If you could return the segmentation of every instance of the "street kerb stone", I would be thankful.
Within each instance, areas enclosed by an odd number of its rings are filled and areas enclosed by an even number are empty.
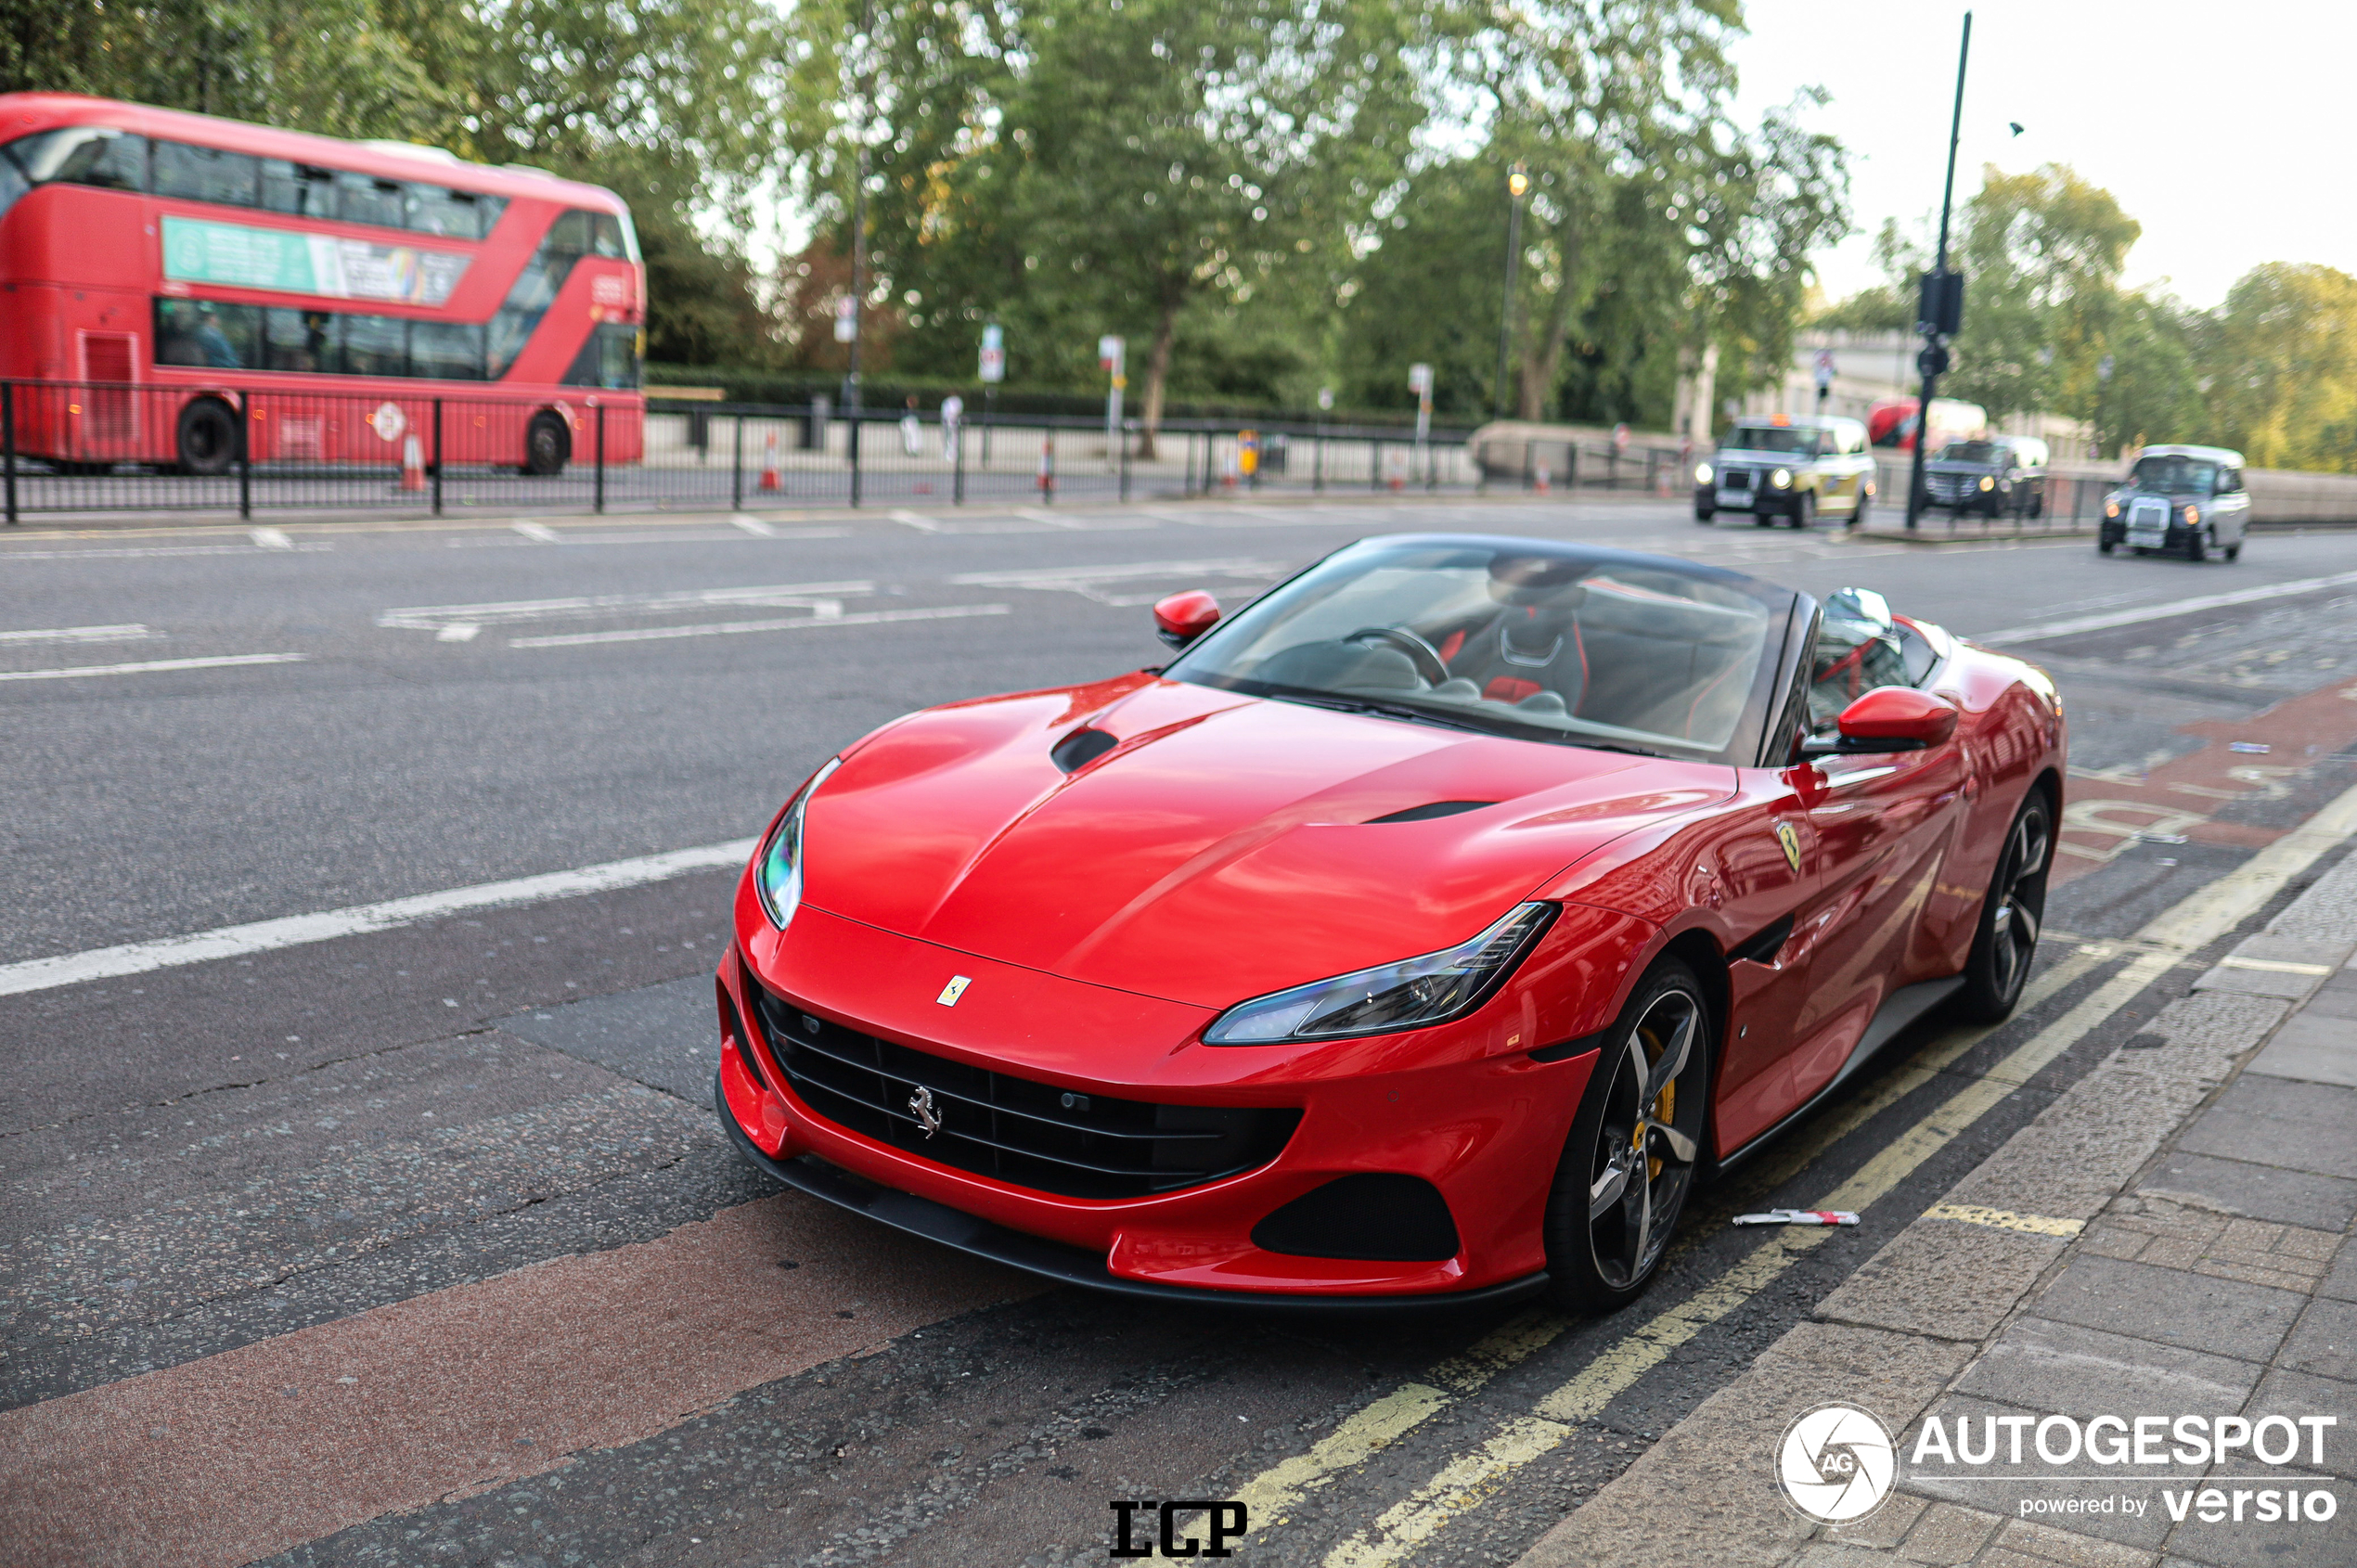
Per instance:
[[[1814,1526],[1784,1502],[1778,1481],[1777,1449],[1790,1421],[1813,1407],[1840,1400],[1874,1413],[1897,1437],[1932,1400],[1971,1353],[1967,1346],[1905,1334],[1818,1323],[1802,1323],[1790,1330],[1741,1376],[1713,1394],[1601,1493],[1535,1543],[1516,1568],[1618,1568],[1640,1562],[1666,1568],[1766,1568],[1784,1562],[1810,1537]]]
[[[2105,1330],[2024,1315],[1974,1361],[1955,1385],[1959,1393],[2051,1413],[2077,1415],[2121,1411],[2240,1409],[2261,1376],[2261,1366],[2196,1349],[2167,1345]]]
[[[1911,1224],[1818,1305],[1816,1316],[1822,1320],[1977,1343],[1996,1332],[2020,1299],[2067,1247],[2065,1239],[1927,1217]]]
[[[2162,1343],[2207,1350],[2260,1363],[2276,1353],[2308,1299],[2286,1290],[2082,1253],[2073,1258],[2030,1305],[2030,1313],[2049,1319],[2117,1331]]]
[[[2248,1073],[2357,1088],[2357,1021],[2303,1012],[2287,1021],[2247,1068]]]

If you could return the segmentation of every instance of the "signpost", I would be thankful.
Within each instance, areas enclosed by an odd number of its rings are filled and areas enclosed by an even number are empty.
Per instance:
[[[1410,366],[1410,389],[1417,393],[1418,401],[1415,431],[1416,461],[1423,463],[1429,469],[1429,453],[1428,439],[1433,400],[1434,378],[1433,366],[1426,363],[1416,363]]]
[[[1836,373],[1834,356],[1830,348],[1818,350],[1815,362],[1815,381],[1817,396],[1817,412],[1822,416],[1828,399],[1831,386]]]
[[[985,388],[985,407],[983,422],[983,464],[986,469],[990,456],[991,433],[995,414],[995,398],[998,386],[1004,379],[1005,360],[1002,328],[996,324],[985,325],[979,354],[978,376]]]
[[[1126,341],[1118,335],[1101,335],[1098,346],[1101,366],[1109,376],[1109,387],[1106,409],[1107,456],[1109,464],[1115,459],[1121,436],[1120,431],[1123,393],[1126,387],[1125,360]]]
[[[1964,276],[1948,268],[1948,252],[1954,173],[1961,125],[1961,112],[1968,59],[1972,16],[1968,10],[1964,17],[1938,239],[1934,269],[1921,276],[1917,330],[1925,341],[1916,364],[1922,377],[1904,522],[1909,531],[1917,529],[1924,498],[1924,471],[1929,431],[1929,415],[1939,377],[1951,364],[1947,342],[1961,328]]]

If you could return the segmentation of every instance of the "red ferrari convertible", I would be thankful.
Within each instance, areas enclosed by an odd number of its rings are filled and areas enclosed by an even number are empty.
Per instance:
[[[2062,704],[2041,671],[1890,612],[1877,594],[1848,589],[1824,601],[1730,572],[1632,553],[1507,537],[1406,534],[1350,545],[1223,620],[1208,594],[1178,594],[1154,609],[1174,662],[1089,685],[957,702],[896,720],[830,760],[786,804],[742,879],[719,983],[719,1114],[745,1155],[781,1182],[936,1240],[1065,1280],[1158,1298],[1370,1305],[1496,1300],[1544,1291],[1565,1307],[1611,1308],[1646,1285],[1696,1176],[1736,1161],[1842,1085],[1882,1043],[1937,1004],[1992,1021],[2015,1006],[2034,954],[2066,766]]]

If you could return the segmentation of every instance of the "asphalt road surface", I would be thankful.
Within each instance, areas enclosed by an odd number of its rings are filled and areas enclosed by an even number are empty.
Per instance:
[[[1508,499],[651,519],[86,530],[0,540],[0,1562],[25,1562],[986,1564],[1104,1562],[1117,1499],[1249,1499],[1255,1513],[1238,1560],[1271,1565],[1506,1562],[1771,1343],[1917,1213],[2185,986],[2182,969],[2116,1010],[2080,1006],[2128,956],[2124,935],[2278,839],[2357,777],[2357,535],[2258,535],[2236,565],[2097,557],[2088,540],[1919,548],[1693,521],[1675,504]],[[778,1192],[741,1164],[713,1121],[711,985],[742,840],[835,748],[898,713],[958,697],[1081,680],[1160,662],[1144,605],[1181,586],[1242,598],[1354,536],[1429,528],[1563,536],[1699,557],[1822,594],[1845,584],[2048,663],[2069,702],[2074,771],[2043,966],[2023,1014],[1993,1033],[1928,1020],[1771,1155],[1698,1196],[1655,1288],[1614,1318],[1566,1321],[1528,1310],[1374,1323],[1163,1309],[1051,1289]],[[1729,1215],[1840,1193],[1866,1221],[1764,1269]],[[1969,1125],[1931,1115],[1955,1088],[2042,1041],[2037,1069]],[[191,945],[172,938],[357,909]],[[525,878],[509,898],[452,893]]]

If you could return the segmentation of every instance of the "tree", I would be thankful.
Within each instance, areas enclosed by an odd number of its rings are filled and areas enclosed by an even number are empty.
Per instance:
[[[2219,440],[2242,450],[2253,466],[2357,472],[2357,278],[2329,266],[2271,263],[2254,269],[2237,282],[2206,328],[2201,358],[2209,378],[2207,402]]]
[[[2086,400],[2112,317],[2127,254],[2141,233],[2141,225],[2121,211],[2113,196],[2061,165],[2049,164],[2031,174],[2007,175],[1991,165],[1984,170],[1984,184],[1965,206],[1957,262],[1967,277],[1964,328],[1956,339],[1952,394],[1981,404],[1994,417]]]

